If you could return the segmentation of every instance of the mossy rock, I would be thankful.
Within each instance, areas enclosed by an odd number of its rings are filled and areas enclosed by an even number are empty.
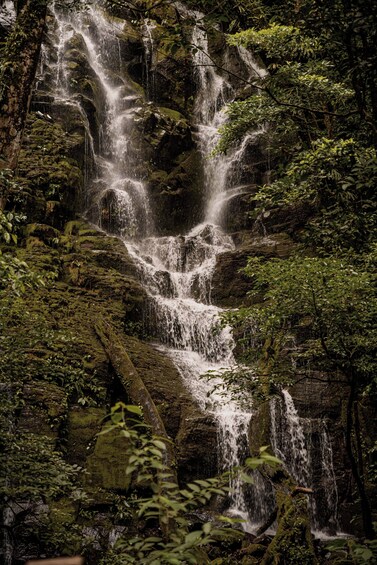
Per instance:
[[[183,114],[175,110],[166,107],[158,106],[158,110],[163,116],[167,118],[173,122],[178,123],[184,122],[185,126],[187,126],[187,120]]]
[[[34,224],[29,224],[25,227],[24,232],[27,238],[32,236],[39,239],[44,242],[48,245],[54,244],[58,242],[61,234],[60,231],[50,225],[44,224],[32,223]]]
[[[67,458],[70,463],[84,466],[90,450],[93,451],[96,435],[101,429],[102,421],[106,414],[105,408],[71,406],[68,412],[67,427]]]
[[[22,392],[25,403],[21,411],[18,421],[18,430],[23,430],[28,433],[35,433],[56,439],[61,426],[65,419],[67,408],[67,395],[64,388],[58,386],[53,383],[33,381],[24,385]]]
[[[70,523],[72,525],[76,523],[77,515],[76,509],[74,503],[69,498],[64,498],[57,501],[50,502],[49,506],[50,510],[49,517],[50,522],[50,526],[52,530],[61,528],[63,526],[67,527]]]
[[[125,342],[127,351],[132,362],[141,376],[157,407],[165,424],[168,435],[173,438],[177,437],[181,423],[182,411],[186,405],[190,403],[191,398],[184,386],[180,375],[177,369],[171,360],[157,351],[151,346],[132,336],[125,336]],[[128,329],[127,320],[125,326],[126,334],[133,328]]]
[[[44,243],[38,238],[30,237],[24,241],[25,248],[19,248],[17,251],[17,257],[21,260],[26,261],[33,269],[33,270],[46,277],[56,276],[60,273],[61,263],[58,251],[50,247]]]
[[[141,305],[144,301],[146,297],[146,292],[137,280],[131,277],[127,277],[114,269],[103,268],[86,260],[85,254],[71,254],[64,257],[64,272],[65,281],[69,284],[89,290],[96,294],[99,299],[104,299],[123,303],[127,312],[132,309],[137,305]]]
[[[264,554],[266,550],[266,546],[262,544],[256,543],[251,543],[242,549],[242,554],[248,555],[249,556],[262,557]]]
[[[114,430],[102,435],[97,436],[94,452],[87,458],[87,473],[88,471],[87,481],[89,485],[110,489],[125,491],[130,487],[131,481],[131,475],[126,475],[126,468],[128,464],[129,455],[127,454],[128,442],[126,438],[120,435],[118,430]]]
[[[191,130],[187,121],[183,115],[179,112],[165,107],[158,107],[150,104],[137,111],[137,123],[140,133],[142,133],[147,143],[155,150],[154,161],[159,168],[167,170],[168,166],[167,163],[172,163],[177,156],[192,146]]]
[[[265,472],[274,486],[277,509],[277,527],[276,532],[263,557],[260,565],[272,565],[276,563],[286,563],[292,565],[318,565],[311,528],[307,495],[298,491],[295,482],[281,465],[275,468],[266,467]]]
[[[250,453],[254,455],[258,454],[260,447],[270,444],[271,418],[269,402],[264,402],[252,417],[250,422],[248,435],[249,439]]]
[[[64,234],[70,236],[76,235],[77,237],[81,232],[85,232],[90,231],[91,235],[95,235],[104,236],[105,234],[92,226],[83,220],[73,220],[66,223],[64,227]]]
[[[163,175],[162,171],[158,171],[156,175],[150,177],[151,198],[153,202],[153,206],[156,211],[156,217],[164,217],[164,226],[157,226],[163,234],[177,233],[181,233],[194,225],[200,217],[202,206],[203,195],[201,191],[202,185],[202,158],[200,152],[194,149],[180,153],[172,164],[174,168],[169,172],[168,176]]]
[[[65,221],[76,214],[81,205],[83,178],[79,163],[73,155],[83,154],[84,148],[84,131],[68,133],[64,129],[59,121],[43,119],[31,113],[26,124],[24,140],[19,157],[17,183],[19,189],[14,195],[10,193],[10,199],[16,210],[20,208],[27,213],[29,222],[46,223],[51,224],[56,228],[61,228]]]

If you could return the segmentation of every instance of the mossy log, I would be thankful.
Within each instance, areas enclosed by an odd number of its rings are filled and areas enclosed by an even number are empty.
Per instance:
[[[163,421],[151,396],[143,381],[129,357],[121,341],[115,332],[107,322],[101,320],[95,324],[95,330],[116,372],[130,399],[130,401],[142,407],[146,424],[150,425],[153,433],[165,441],[166,447],[166,455],[164,463],[168,468],[174,478],[176,477],[175,468],[175,457],[173,445],[167,434]]]
[[[159,477],[160,491],[170,497],[172,493],[164,488],[164,482],[172,480],[177,483],[175,456],[173,445],[167,434],[165,427],[151,396],[132,362],[129,357],[121,341],[116,333],[107,322],[101,320],[95,324],[95,330],[108,356],[110,361],[127,393],[130,401],[142,407],[145,421],[152,429],[153,434],[158,436],[164,441],[166,448],[164,460],[163,478]],[[169,518],[167,519],[162,513],[160,517],[160,526],[166,540],[171,532],[175,529],[176,524]]]

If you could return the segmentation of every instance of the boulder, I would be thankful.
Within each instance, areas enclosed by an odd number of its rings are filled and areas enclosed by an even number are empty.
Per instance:
[[[242,269],[246,266],[248,257],[261,257],[272,258],[270,257],[287,258],[294,251],[295,245],[291,238],[285,233],[262,237],[253,237],[247,232],[240,232],[233,235],[234,239],[238,245],[235,251],[229,251],[219,255],[217,259],[212,281],[212,299],[214,304],[224,307],[233,307],[250,303],[247,294],[251,289],[251,278],[245,275]]]

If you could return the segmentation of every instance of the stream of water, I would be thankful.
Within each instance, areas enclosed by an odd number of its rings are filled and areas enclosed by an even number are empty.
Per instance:
[[[142,157],[135,142],[135,121],[142,105],[139,92],[118,72],[122,67],[118,38],[123,25],[106,17],[91,5],[85,13],[69,18],[56,14],[57,27],[54,62],[46,60],[46,65],[53,65],[55,99],[60,103],[75,105],[83,116],[87,131],[87,146],[93,157],[96,173],[87,188],[87,217],[100,227],[121,237],[133,258],[141,280],[148,293],[145,318],[148,334],[154,336],[160,347],[175,363],[185,384],[203,411],[211,414],[218,426],[218,456],[220,469],[227,469],[242,463],[247,452],[247,432],[252,411],[251,402],[239,404],[230,394],[213,391],[214,382],[200,377],[206,372],[230,369],[235,363],[233,355],[234,343],[230,328],[221,326],[218,320],[222,310],[211,303],[211,285],[217,255],[234,249],[233,241],[223,230],[224,215],[228,201],[246,189],[240,181],[240,172],[250,143],[258,136],[258,132],[246,136],[236,151],[211,159],[207,158],[218,141],[218,128],[225,120],[224,108],[234,95],[234,90],[226,76],[219,73],[208,58],[208,38],[200,22],[202,16],[197,12],[189,12],[199,23],[193,27],[192,43],[199,47],[192,57],[197,83],[197,91],[194,116],[197,133],[197,145],[203,156],[204,206],[197,224],[189,232],[174,236],[157,236],[154,227],[156,221],[150,206],[145,180],[146,174]],[[73,41],[82,45],[91,74],[94,78],[103,110],[98,117],[98,140],[91,131],[79,97],[74,95],[66,58]],[[309,463],[305,441],[287,393],[284,393],[288,440],[297,455],[289,462],[275,429],[273,445],[302,484],[309,484],[306,470]],[[245,519],[245,529],[250,529],[252,520],[241,484],[236,479],[233,483],[229,512]],[[148,94],[154,90],[154,83],[149,67],[154,62],[153,22],[145,21],[144,42]],[[239,58],[248,69],[249,77],[262,76],[264,72],[247,52],[239,49]],[[328,438],[322,442],[329,462]]]

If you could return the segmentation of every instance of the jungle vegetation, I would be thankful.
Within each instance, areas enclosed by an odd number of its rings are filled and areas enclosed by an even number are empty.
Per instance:
[[[310,377],[309,366],[322,370],[325,380],[340,379],[348,400],[344,430],[349,461],[361,504],[365,539],[375,539],[368,487],[375,482],[376,446],[369,434],[360,428],[358,410],[360,403],[376,399],[376,274],[377,96],[377,5],[371,0],[290,0],[282,4],[273,0],[190,0],[187,4],[206,13],[206,26],[218,25],[226,32],[229,45],[242,45],[260,57],[269,74],[245,81],[252,89],[252,94],[231,104],[217,152],[226,152],[238,144],[245,133],[263,127],[263,143],[271,164],[271,183],[259,187],[250,202],[250,215],[266,224],[279,212],[297,219],[291,234],[299,246],[296,255],[288,260],[250,260],[244,272],[250,277],[250,296],[256,298],[252,305],[230,314],[227,319],[249,337],[243,346],[246,363],[262,366],[270,354],[268,378],[276,384],[287,378],[286,366],[291,367],[290,379]],[[16,346],[25,352],[28,346],[13,332],[19,320],[27,315],[27,294],[53,281],[56,275],[40,275],[15,256],[22,217],[5,208],[18,158],[45,25],[48,2],[27,0],[17,3],[17,21],[9,35],[3,38],[1,53],[0,149],[1,201],[0,234],[5,251],[0,255],[2,334],[2,344],[6,352],[0,370],[5,383],[11,385],[12,373],[17,386],[25,376],[23,359],[13,355]],[[5,432],[3,444],[12,473],[17,475],[16,485],[30,501],[70,494],[82,505],[86,495],[76,481],[82,469],[66,464],[61,451],[55,451],[47,440],[27,441],[22,434],[15,437],[11,415],[20,408],[17,390],[13,390],[0,415]],[[224,493],[224,483],[220,480],[192,486],[185,493],[172,481],[173,502],[163,499],[156,482],[154,495],[140,508],[125,509],[126,513],[152,511],[154,519],[163,511],[177,519],[178,533],[167,548],[162,538],[133,539],[131,557],[162,551],[151,557],[175,563],[196,558],[219,532],[208,524],[193,535],[187,533],[183,517],[189,501]],[[63,352],[71,347],[71,335],[62,335],[34,313],[27,319],[33,344],[54,342],[56,351],[42,361],[49,364],[49,372],[62,382],[68,394],[86,401],[85,377],[79,364],[65,365]],[[157,471],[161,472],[163,447],[158,439],[126,431],[123,405],[119,405],[111,412],[110,421],[133,441],[133,464],[155,467],[145,471],[154,482]],[[136,17],[153,14],[153,10],[175,2],[109,0],[108,4],[132,9]],[[69,544],[76,549],[82,533],[74,531],[70,539],[51,538],[63,552]],[[186,41],[176,21],[172,49]],[[6,500],[15,495],[3,476],[1,496]],[[36,475],[17,473],[17,469],[37,467]],[[27,370],[44,373],[38,362]],[[133,562],[114,555],[114,562]],[[309,339],[300,343],[303,327]],[[300,345],[294,349],[286,346],[293,340]],[[264,394],[274,394],[268,385]]]

